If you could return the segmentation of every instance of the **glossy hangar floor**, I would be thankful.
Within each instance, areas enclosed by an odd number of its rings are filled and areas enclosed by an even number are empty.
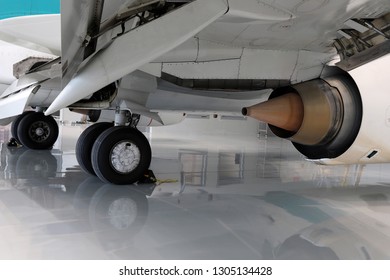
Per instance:
[[[78,167],[74,151],[76,140],[84,126],[60,125],[61,135],[53,151],[30,151],[22,148],[10,149],[5,145],[10,136],[8,127],[0,129],[1,149],[0,184],[0,259],[390,259],[390,165],[323,167],[305,161],[288,142],[270,136],[253,121],[212,119],[189,119],[174,127],[154,128],[146,134],[151,141],[154,153],[151,169],[158,180],[157,184],[146,182],[130,186],[115,186],[101,183],[98,179],[86,175]]]

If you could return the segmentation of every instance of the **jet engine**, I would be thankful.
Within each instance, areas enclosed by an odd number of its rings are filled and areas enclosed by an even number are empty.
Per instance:
[[[340,72],[329,76],[274,90],[267,101],[253,106],[241,109],[243,114],[268,123],[272,132],[279,137],[291,140],[300,153],[312,160],[337,158],[346,152],[351,146],[359,133],[362,120],[362,102],[359,90],[352,77],[348,73]]]

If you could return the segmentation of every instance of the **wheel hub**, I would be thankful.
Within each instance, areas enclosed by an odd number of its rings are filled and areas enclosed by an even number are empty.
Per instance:
[[[31,126],[29,131],[29,135],[32,140],[36,142],[42,142],[46,140],[49,137],[50,133],[50,128],[47,123],[40,121],[36,122],[34,122]]]
[[[140,161],[141,157],[141,153],[138,147],[134,143],[127,141],[122,141],[113,146],[112,150],[110,154],[110,162],[113,168],[119,173],[125,174],[133,171],[138,165]]]
[[[108,211],[108,215],[111,225],[120,230],[129,229],[136,219],[137,215],[137,207],[136,203],[132,200],[128,198],[121,198],[114,201],[109,207]]]
[[[42,136],[44,134],[44,130],[41,128],[37,128],[35,132],[36,135],[38,136]]]

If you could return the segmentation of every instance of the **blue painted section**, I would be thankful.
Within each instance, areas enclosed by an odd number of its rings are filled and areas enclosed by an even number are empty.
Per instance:
[[[275,191],[269,192],[264,196],[264,201],[285,209],[286,211],[294,216],[299,217],[311,223],[315,224],[320,223],[324,221],[341,215],[342,214],[338,211],[311,199],[300,196],[282,191]],[[320,209],[324,208],[333,214],[332,216]]]
[[[34,15],[51,14],[60,14],[60,0],[0,0],[0,20],[14,17]]]

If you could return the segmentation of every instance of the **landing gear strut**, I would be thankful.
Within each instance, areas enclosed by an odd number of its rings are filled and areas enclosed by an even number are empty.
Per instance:
[[[139,115],[131,114],[125,111],[118,111],[116,115],[114,128],[111,123],[101,123],[95,124],[86,129],[81,135],[76,146],[76,157],[82,169],[91,174],[96,174],[102,181],[115,184],[131,184],[139,180],[148,169],[151,161],[151,149],[147,138],[139,131],[135,128],[139,119]]]
[[[59,132],[57,124],[53,117],[49,116],[45,116],[42,112],[26,111],[15,119],[11,127],[11,132],[15,140],[27,148],[32,149],[39,150],[43,150],[52,148],[58,137]]]

